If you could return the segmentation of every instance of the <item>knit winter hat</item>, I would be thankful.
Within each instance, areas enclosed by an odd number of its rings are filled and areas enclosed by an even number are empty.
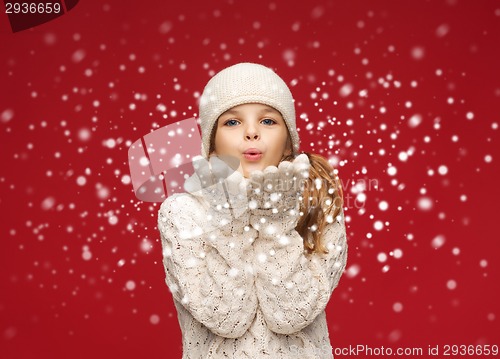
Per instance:
[[[199,108],[199,115],[202,138],[202,156],[208,157],[211,135],[217,120],[221,114],[233,107],[244,104],[257,103],[268,105],[280,112],[287,126],[290,136],[294,153],[298,153],[299,143],[299,138],[296,128],[294,101],[291,93],[285,82],[271,69],[260,64],[248,63],[240,63],[224,69],[211,78],[205,87],[200,99]]]

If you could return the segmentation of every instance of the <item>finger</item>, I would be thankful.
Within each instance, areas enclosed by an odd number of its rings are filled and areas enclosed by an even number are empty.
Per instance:
[[[233,172],[227,179],[224,183],[225,183],[226,188],[230,197],[238,195],[241,191],[240,186],[243,180],[243,177],[241,173],[237,172]]]
[[[250,173],[250,179],[249,177],[251,191],[257,194],[261,193],[263,189],[263,183],[264,175],[262,171],[257,170]]]
[[[243,176],[240,172],[235,172],[224,182],[226,187],[229,202],[231,206],[234,218],[238,218],[244,214],[248,207],[248,198],[246,185],[248,184],[248,180],[245,180]]]
[[[304,168],[307,167],[307,169],[310,165],[310,162],[308,156],[305,154],[300,154],[294,159],[293,164],[296,167]]]
[[[280,183],[280,174],[278,168],[274,166],[268,166],[264,171],[264,177],[263,181],[264,189],[267,192],[276,192]]]
[[[294,161],[293,160],[294,173],[297,177],[301,179],[310,177],[309,176],[309,172],[310,164],[309,159],[306,154],[300,154],[300,155],[296,157]]]
[[[200,156],[198,156],[193,158],[193,167],[195,170],[195,176],[199,177],[199,180],[201,188],[205,188],[210,186],[213,184],[213,180],[210,171],[210,169],[208,161],[204,158]]]
[[[224,180],[230,176],[234,171],[221,159],[217,156],[214,155],[210,157],[210,168],[214,177],[215,180],[219,182]]]
[[[185,181],[184,186],[185,191],[192,194],[201,190],[202,188],[199,178],[197,175],[192,175]]]
[[[234,171],[238,170],[238,169],[240,165],[240,160],[236,157],[229,155],[217,155],[218,158],[225,162],[227,166],[228,166]]]
[[[280,173],[280,183],[284,191],[288,191],[292,188],[293,184],[294,171],[293,170],[293,165],[291,162],[287,161],[283,161],[279,164],[278,168]]]
[[[296,157],[292,164],[293,164],[293,183],[292,185],[295,190],[299,192],[303,190],[306,182],[309,177],[309,172],[310,164],[309,159],[306,154],[301,154]]]
[[[278,169],[282,172],[285,173],[293,170],[293,164],[289,161],[283,161],[278,165]]]

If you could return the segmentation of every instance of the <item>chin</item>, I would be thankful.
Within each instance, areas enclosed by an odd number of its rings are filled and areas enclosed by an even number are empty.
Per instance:
[[[256,171],[258,170],[263,171],[265,168],[264,164],[260,164],[256,163],[255,164],[251,164],[244,166],[243,171],[247,177],[251,172]]]

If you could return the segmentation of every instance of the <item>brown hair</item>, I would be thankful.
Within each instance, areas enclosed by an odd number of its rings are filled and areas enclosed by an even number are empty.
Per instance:
[[[309,170],[309,178],[305,181],[303,193],[303,198],[300,208],[301,216],[296,227],[296,229],[303,239],[304,243],[304,248],[310,253],[329,253],[321,240],[323,232],[328,223],[333,223],[341,212],[343,204],[343,190],[339,179],[335,174],[327,159],[320,155],[316,154],[303,152],[308,156],[311,166]],[[282,159],[288,161],[293,161],[295,156],[291,155]]]

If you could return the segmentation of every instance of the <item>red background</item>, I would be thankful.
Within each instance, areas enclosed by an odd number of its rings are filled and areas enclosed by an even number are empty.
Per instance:
[[[211,75],[229,65],[241,61],[260,62],[275,69],[290,85],[296,101],[302,149],[322,153],[332,159],[344,184],[349,248],[348,268],[327,308],[332,346],[341,348],[359,344],[375,347],[426,347],[446,344],[500,344],[498,211],[500,92],[500,3],[496,1],[277,1],[271,2],[81,1],[72,11],[48,23],[13,35],[6,14],[0,15],[0,144],[1,148],[0,353],[1,358],[181,358],[181,336],[172,299],[164,281],[159,234],[156,227],[158,204],[137,201],[128,179],[127,146],[154,129],[196,115],[198,96]],[[416,114],[422,121],[416,128],[408,125]],[[431,205],[427,210],[418,204],[424,196]],[[435,249],[435,237],[444,238],[444,244]],[[388,202],[386,211],[379,207],[380,201]],[[387,169],[392,165],[398,170],[391,175]]]

